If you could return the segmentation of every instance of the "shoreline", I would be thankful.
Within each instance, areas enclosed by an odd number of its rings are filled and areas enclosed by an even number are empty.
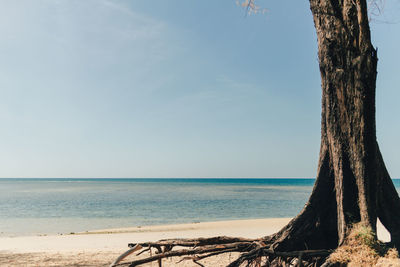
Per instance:
[[[81,232],[73,233],[77,235],[98,234],[108,234],[131,233],[163,232],[180,231],[215,229],[221,228],[229,225],[229,228],[240,228],[244,226],[249,227],[254,226],[258,227],[262,224],[268,229],[274,228],[279,225],[279,226],[283,223],[288,223],[292,218],[262,218],[260,219],[247,219],[227,220],[215,221],[199,222],[185,223],[173,224],[151,225],[142,226],[126,227],[112,228],[92,230]]]
[[[91,251],[106,250],[119,251],[126,250],[129,243],[152,241],[169,238],[186,238],[209,237],[221,235],[255,238],[272,234],[289,222],[291,218],[270,218],[266,219],[254,219],[193,223],[164,225],[131,227],[123,228],[100,229],[70,234],[46,235],[23,236],[7,237],[0,237],[0,252],[26,253],[41,252],[62,252]]]

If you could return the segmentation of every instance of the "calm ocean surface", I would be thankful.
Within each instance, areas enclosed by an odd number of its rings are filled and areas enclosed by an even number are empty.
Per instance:
[[[291,217],[296,215],[302,208],[311,193],[314,179],[0,179],[0,235],[5,236],[66,233],[98,229],[150,225],[257,218]],[[400,180],[394,180],[397,189],[400,189]]]

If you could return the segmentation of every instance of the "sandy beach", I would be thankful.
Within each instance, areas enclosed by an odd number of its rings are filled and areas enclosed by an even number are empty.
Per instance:
[[[158,240],[168,238],[185,238],[208,237],[221,235],[254,238],[272,234],[289,222],[290,218],[270,218],[268,219],[240,220],[169,225],[96,230],[80,233],[61,235],[52,235],[9,237],[0,237],[0,266],[107,266],[128,249],[127,244],[132,243]],[[223,266],[238,255],[233,254],[207,259],[203,261],[207,266]],[[384,241],[389,241],[389,235],[379,223],[378,228],[378,237]],[[164,266],[176,266],[177,259],[166,259]],[[178,266],[198,266],[189,261],[185,261]],[[125,261],[132,260],[134,256],[130,255]],[[154,262],[146,266],[157,266]]]

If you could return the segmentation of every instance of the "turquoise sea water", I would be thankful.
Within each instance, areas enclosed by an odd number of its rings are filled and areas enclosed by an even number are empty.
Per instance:
[[[76,232],[97,229],[151,225],[241,219],[257,218],[288,217],[295,216],[302,208],[311,193],[314,179],[66,179],[41,179],[0,179],[0,231],[2,236],[10,236],[32,234],[47,234]],[[400,180],[394,180],[396,188],[400,188]]]

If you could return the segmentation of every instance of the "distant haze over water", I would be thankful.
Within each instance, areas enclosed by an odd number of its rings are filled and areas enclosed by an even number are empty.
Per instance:
[[[315,179],[184,179],[180,178],[116,179],[39,178],[15,179],[2,178],[0,182],[0,233],[4,236],[65,233],[107,228],[125,227],[226,220],[260,218],[293,217],[300,211],[308,199]],[[400,187],[400,180],[394,179],[398,191]]]

